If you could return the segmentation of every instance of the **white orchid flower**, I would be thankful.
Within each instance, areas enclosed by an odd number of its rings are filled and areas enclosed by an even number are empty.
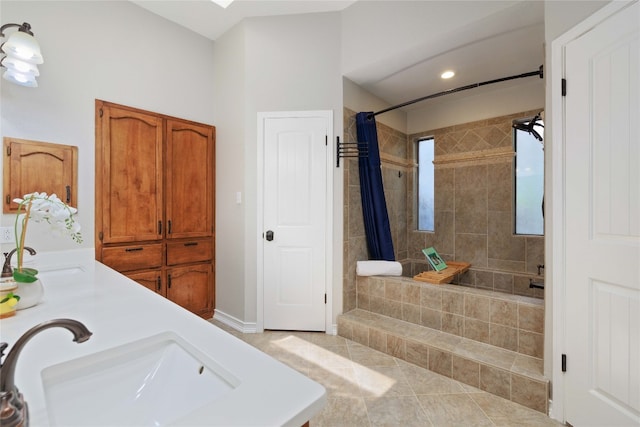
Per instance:
[[[51,227],[52,234],[60,236],[65,235],[69,236],[78,243],[82,243],[82,236],[80,232],[80,226],[75,220],[74,216],[77,212],[77,209],[66,204],[55,194],[47,195],[47,193],[34,192],[34,193],[24,195],[23,198],[16,198],[12,200],[18,204],[18,210],[14,228],[16,240],[16,246],[18,250],[18,270],[22,275],[22,279],[26,281],[22,267],[24,244],[28,221],[31,220],[38,223],[43,222],[47,222]],[[35,281],[35,275],[38,271],[32,270],[36,273],[29,273]],[[20,221],[22,226],[19,234],[18,232],[18,225]],[[20,213],[24,208],[24,214]]]

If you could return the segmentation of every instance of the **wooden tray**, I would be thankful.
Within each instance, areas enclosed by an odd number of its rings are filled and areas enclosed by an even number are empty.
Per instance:
[[[471,264],[463,262],[447,261],[447,268],[440,271],[426,271],[418,274],[413,277],[416,280],[433,284],[446,284],[451,283],[455,275],[462,273],[468,270]]]

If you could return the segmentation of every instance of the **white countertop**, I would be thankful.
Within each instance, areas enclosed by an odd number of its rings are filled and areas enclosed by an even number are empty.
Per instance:
[[[32,427],[49,425],[41,373],[44,368],[169,331],[173,332],[215,361],[239,380],[239,386],[213,403],[201,408],[178,423],[182,425],[269,426],[301,426],[319,412],[326,403],[326,391],[322,386],[201,318],[193,314],[94,260],[94,249],[70,251],[38,254],[34,267],[38,269],[45,289],[44,299],[38,306],[18,311],[14,317],[0,320],[0,341],[9,343],[8,352],[20,336],[29,329],[44,321],[59,318],[70,318],[84,323],[93,334],[89,340],[80,344],[73,342],[73,335],[64,328],[52,328],[41,332],[26,343],[18,359],[14,381],[28,403]],[[70,269],[68,274],[61,274],[60,269]],[[101,395],[96,390],[96,400]]]

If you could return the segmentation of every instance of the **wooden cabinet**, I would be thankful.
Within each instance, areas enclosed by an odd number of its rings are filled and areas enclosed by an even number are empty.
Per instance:
[[[98,100],[96,100],[96,259],[123,273],[132,279],[202,317],[209,318],[214,314],[214,272],[215,127]]]
[[[15,198],[21,198],[26,194],[36,192],[45,192],[50,195],[55,193],[62,201],[77,208],[77,147],[72,146],[4,137],[3,184],[4,196],[3,213],[16,213],[19,205],[12,200]]]

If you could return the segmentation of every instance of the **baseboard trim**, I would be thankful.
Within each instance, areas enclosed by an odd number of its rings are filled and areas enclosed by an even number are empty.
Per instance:
[[[335,323],[331,325],[331,329],[328,333],[331,335],[336,335],[338,334],[338,330],[337,323]]]
[[[244,322],[236,318],[217,309],[214,309],[214,319],[226,325],[243,333],[257,333],[257,326],[256,322]]]

